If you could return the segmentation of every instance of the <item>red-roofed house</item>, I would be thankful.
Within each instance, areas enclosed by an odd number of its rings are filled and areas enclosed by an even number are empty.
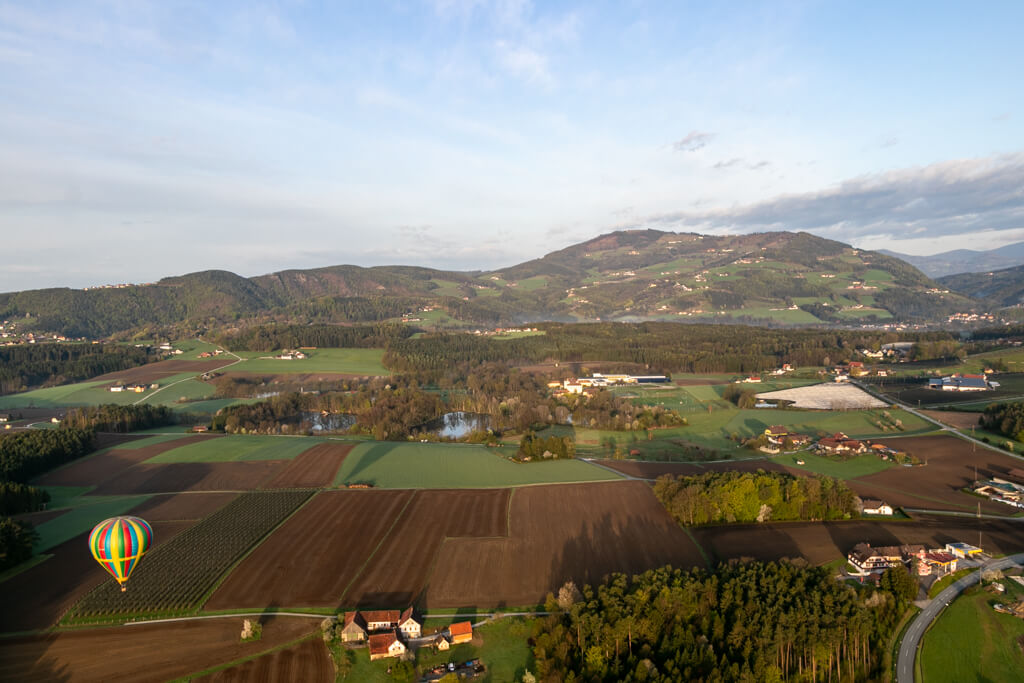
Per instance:
[[[343,642],[364,642],[367,638],[367,629],[366,624],[359,612],[346,612],[344,615],[344,625],[341,634],[341,638]]]
[[[414,617],[413,612],[413,608],[409,606],[402,614],[398,622],[399,631],[407,638],[419,638],[421,635],[421,625]]]
[[[472,623],[467,621],[452,624],[449,628],[450,639],[453,645],[472,641],[473,636],[472,629]]]
[[[386,633],[376,634],[369,636],[369,655],[371,661],[388,657],[398,657],[402,655],[406,652],[406,647],[398,637],[397,633],[393,630]]]

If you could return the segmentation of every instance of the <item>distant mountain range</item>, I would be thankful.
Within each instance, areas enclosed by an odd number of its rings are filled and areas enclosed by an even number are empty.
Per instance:
[[[978,302],[944,290],[911,264],[883,253],[866,251],[804,233],[779,232],[723,236],[640,230],[610,233],[515,266],[490,272],[455,272],[408,266],[362,267],[351,265],[284,271],[247,279],[226,271],[207,271],[164,279],[154,284],[111,289],[76,290],[60,288],[0,294],[0,318],[18,318],[39,329],[75,336],[100,337],[128,331],[145,334],[160,326],[187,325],[195,329],[257,320],[291,322],[404,322],[424,327],[513,325],[533,321],[653,320],[731,322],[783,325],[850,324],[896,320],[939,321],[951,313],[972,310]]]
[[[933,278],[962,273],[985,272],[1024,265],[1024,242],[1019,242],[988,251],[978,251],[962,249],[945,252],[929,256],[919,256],[903,254],[887,250],[879,250],[880,252],[905,261],[919,269],[928,276]]]
[[[995,308],[1014,306],[1024,303],[1024,265],[1004,269],[985,272],[955,274],[939,278],[939,282],[950,289],[985,302]]]

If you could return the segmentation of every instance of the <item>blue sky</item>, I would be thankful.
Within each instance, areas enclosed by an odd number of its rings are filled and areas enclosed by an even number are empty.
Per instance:
[[[956,248],[990,248],[1024,239],[1024,88],[1020,88],[1022,4],[843,2],[690,3],[439,0],[432,2],[245,2],[0,2],[0,291],[143,280],[219,267],[245,275],[334,264],[412,264],[455,269],[490,269],[516,263],[614,229],[643,228],[714,233],[800,229],[865,247],[926,254]]]

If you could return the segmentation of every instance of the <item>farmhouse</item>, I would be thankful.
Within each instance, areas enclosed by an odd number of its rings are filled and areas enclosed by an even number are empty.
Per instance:
[[[431,646],[440,651],[446,651],[450,649],[450,644],[447,638],[443,634],[439,634],[430,642]]]
[[[5,423],[10,421],[12,417],[8,414],[0,414],[0,423]]]
[[[421,623],[414,618],[413,608],[409,607],[403,613],[396,610],[385,610],[345,612],[341,637],[344,642],[363,642],[370,633],[385,631],[399,632],[404,638],[418,638],[421,634]]]
[[[396,631],[392,630],[386,633],[376,634],[369,636],[369,656],[371,661],[389,657],[401,657],[407,650],[406,645],[399,640]]]
[[[469,620],[463,622],[453,623],[449,628],[449,633],[452,645],[469,642],[473,639],[472,624]]]
[[[113,385],[108,388],[109,392],[118,393],[123,392],[126,388],[122,385]]]
[[[917,545],[887,546],[873,547],[864,542],[855,546],[848,556],[849,561],[861,574],[880,573],[889,568],[908,564],[912,558],[923,550],[923,546]]]
[[[947,377],[933,379],[929,380],[928,388],[946,391],[970,392],[990,390],[992,387],[984,375],[966,374],[955,374]]]
[[[344,615],[344,625],[341,634],[341,638],[343,642],[362,642],[366,640],[368,635],[366,625],[359,612],[346,612]]]
[[[894,514],[892,506],[881,500],[873,499],[863,499],[862,504],[862,510],[864,515],[883,515],[890,516]]]

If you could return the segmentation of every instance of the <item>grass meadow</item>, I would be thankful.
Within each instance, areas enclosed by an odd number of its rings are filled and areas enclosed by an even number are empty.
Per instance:
[[[348,454],[336,477],[335,484],[340,486],[351,483],[369,483],[382,488],[492,488],[547,483],[590,482],[620,479],[619,475],[580,460],[563,460],[516,463],[501,457],[500,453],[513,454],[513,447],[493,448],[473,445],[422,443],[367,442],[359,445]]]

